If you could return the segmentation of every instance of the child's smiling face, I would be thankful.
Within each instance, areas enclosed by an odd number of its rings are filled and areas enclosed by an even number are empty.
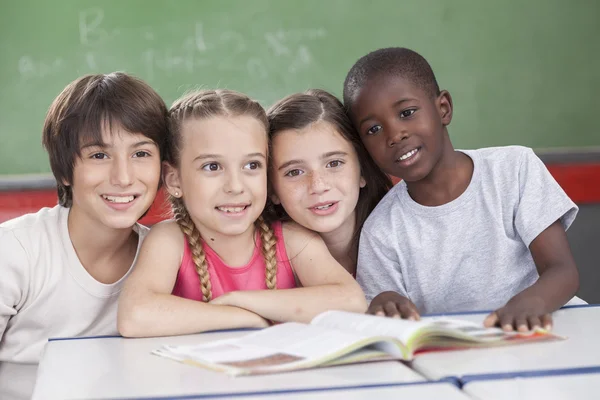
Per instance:
[[[276,204],[281,204],[290,217],[296,222],[309,229],[321,233],[340,232],[340,228],[351,236],[354,230],[355,212],[359,197],[360,189],[366,185],[362,176],[358,157],[351,143],[328,122],[320,121],[299,130],[290,129],[279,132],[272,140],[272,184],[275,192],[273,199]]]
[[[165,180],[166,186],[170,193],[176,197],[183,196],[186,207],[192,219],[204,237],[234,236],[253,232],[255,222],[261,214],[265,206],[267,195],[267,136],[263,124],[256,118],[244,115],[232,117],[218,116],[200,119],[191,119],[183,123],[181,133],[183,141],[180,164],[177,169],[169,165]]]
[[[120,126],[116,126],[112,132],[103,129],[101,143],[82,143],[81,156],[77,158],[74,166],[72,182],[62,182],[71,187],[73,203],[71,209],[76,219],[84,221],[95,221],[108,228],[117,229],[131,228],[149,208],[154,200],[159,186],[161,170],[160,152],[156,143],[141,133],[130,133]]]
[[[442,91],[438,96],[434,96],[404,78],[387,75],[370,80],[357,92],[351,106],[352,119],[365,146],[377,164],[384,172],[411,182],[419,181],[427,177],[443,155],[446,141],[444,137],[445,131],[452,118],[452,101],[448,92]]]

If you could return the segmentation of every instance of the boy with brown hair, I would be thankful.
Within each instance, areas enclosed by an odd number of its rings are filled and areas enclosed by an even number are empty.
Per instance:
[[[147,229],[137,222],[147,211],[153,202],[160,184],[161,168],[167,137],[167,109],[161,97],[146,83],[123,72],[83,76],[69,84],[54,101],[47,114],[43,130],[43,144],[48,152],[52,171],[57,183],[59,204],[0,224],[0,377],[0,399],[30,398],[40,356],[48,338],[118,334],[116,323],[117,300],[124,280],[130,272]]]

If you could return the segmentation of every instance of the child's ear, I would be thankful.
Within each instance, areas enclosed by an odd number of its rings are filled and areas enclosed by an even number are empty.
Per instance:
[[[70,184],[64,177],[61,181],[62,185],[67,187],[71,185]]]
[[[366,187],[366,181],[362,175],[360,178],[360,184],[359,182],[360,188],[362,188]]]
[[[271,197],[271,201],[276,205],[280,205],[281,203],[281,202],[278,196],[274,194],[273,194],[269,197]]]
[[[449,125],[452,119],[453,109],[453,105],[451,96],[449,92],[445,90],[442,90],[436,101],[440,115],[441,120],[443,125],[445,126]]]
[[[163,180],[165,186],[168,192],[173,196],[178,198],[182,196],[182,192],[180,180],[179,171],[168,162],[163,162],[163,166],[162,170]]]

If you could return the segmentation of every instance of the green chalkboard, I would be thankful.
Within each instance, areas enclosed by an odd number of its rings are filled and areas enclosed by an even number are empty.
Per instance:
[[[185,91],[198,87],[224,87],[246,92],[266,106],[288,93],[319,86],[340,95],[344,76],[355,60],[370,50],[387,46],[406,46],[421,52],[431,62],[442,87],[450,90],[455,102],[455,118],[449,130],[457,147],[466,148],[520,143],[535,148],[600,146],[600,131],[597,120],[600,85],[600,2],[591,0],[513,0],[491,1],[467,0],[301,0],[232,0],[210,1],[190,0],[156,1],[144,0],[0,1],[0,174],[15,174],[49,172],[48,162],[40,143],[42,122],[49,104],[66,84],[82,74],[120,70],[136,74],[151,83],[169,104]]]

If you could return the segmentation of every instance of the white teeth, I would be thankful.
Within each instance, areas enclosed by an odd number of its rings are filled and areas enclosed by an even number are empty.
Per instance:
[[[319,206],[315,207],[316,209],[321,210],[325,210],[329,208],[334,204],[332,202],[331,204],[323,205],[324,206]]]
[[[128,203],[134,200],[136,196],[130,195],[132,196],[113,196],[103,195],[102,197],[107,200],[114,203]]]
[[[224,212],[231,213],[238,213],[243,211],[246,207],[247,206],[242,206],[244,207],[217,207],[219,210]]]
[[[409,158],[418,152],[418,149],[415,149],[401,156],[401,157],[397,160],[402,161]]]

